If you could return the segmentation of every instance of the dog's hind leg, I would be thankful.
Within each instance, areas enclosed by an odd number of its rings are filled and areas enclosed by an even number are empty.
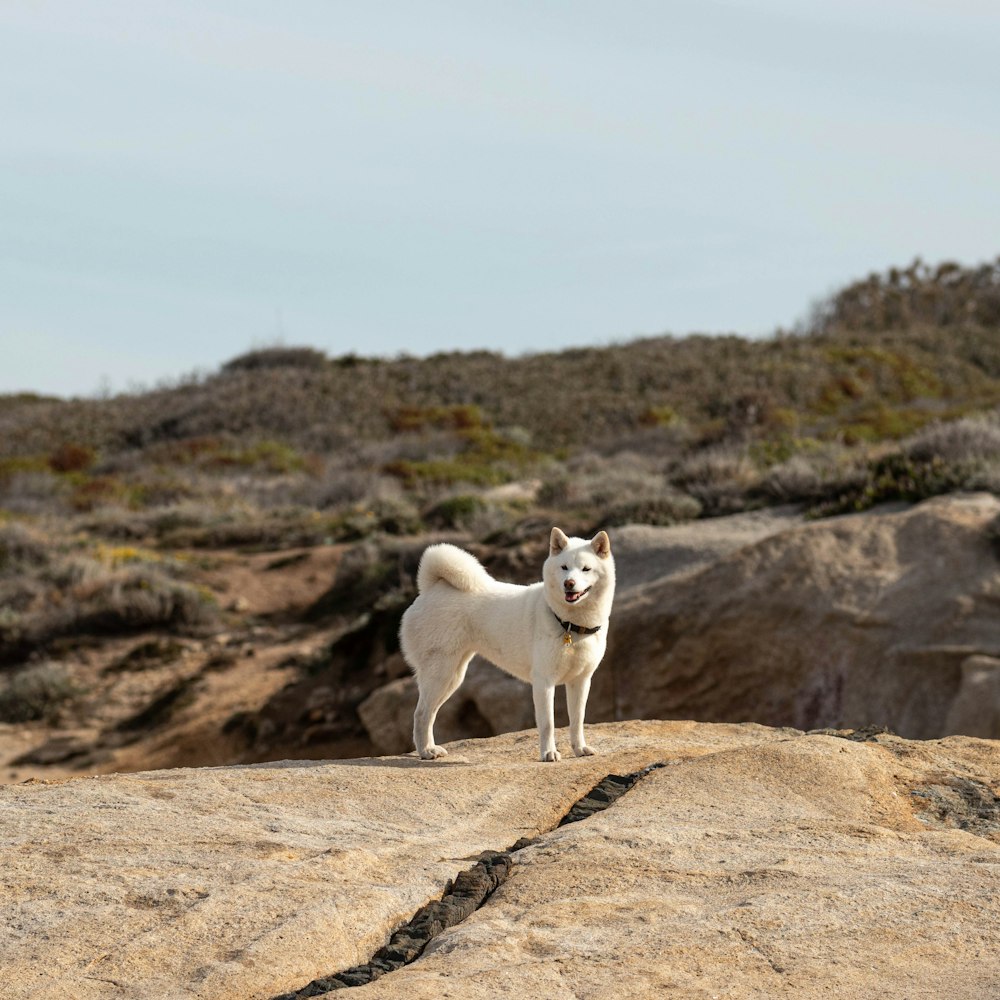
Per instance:
[[[419,695],[414,717],[414,742],[417,753],[422,759],[429,760],[445,756],[448,752],[444,748],[435,744],[433,738],[433,728],[436,717],[441,707],[458,688],[464,679],[472,654],[459,661],[453,670],[443,670],[439,667],[426,667],[415,671],[418,683]]]

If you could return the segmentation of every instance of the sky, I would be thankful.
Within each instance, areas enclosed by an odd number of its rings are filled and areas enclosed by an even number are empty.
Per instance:
[[[610,344],[662,333],[729,332],[762,337],[805,318],[813,304],[850,280],[914,259],[980,264],[1000,253],[1000,3],[972,0],[603,0],[1,0],[0,19],[0,392],[33,391],[69,396],[131,391],[212,369],[246,350],[280,343],[377,356],[488,349],[508,354]]]

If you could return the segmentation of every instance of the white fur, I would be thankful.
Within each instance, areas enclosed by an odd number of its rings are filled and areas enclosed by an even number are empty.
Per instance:
[[[555,686],[565,684],[572,750],[577,756],[594,753],[584,741],[583,724],[591,677],[604,655],[616,575],[608,536],[602,531],[592,539],[569,538],[558,528],[551,529],[550,554],[543,565],[542,582],[523,586],[496,581],[472,555],[448,543],[431,546],[423,554],[417,576],[419,595],[402,618],[400,636],[402,651],[418,682],[419,698],[414,718],[414,740],[417,752],[424,760],[444,756],[447,751],[433,742],[433,725],[440,707],[460,687],[473,654],[480,654],[510,674],[532,685],[541,761],[557,761],[553,712]],[[572,645],[567,645],[559,619],[585,627],[601,626],[592,636],[571,632]],[[581,595],[570,601],[566,593]]]

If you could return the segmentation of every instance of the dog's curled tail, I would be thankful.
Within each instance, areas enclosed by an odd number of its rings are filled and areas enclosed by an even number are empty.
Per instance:
[[[441,543],[430,546],[424,551],[418,567],[417,580],[418,591],[423,594],[439,581],[444,581],[458,590],[467,592],[482,591],[489,589],[492,579],[485,569],[473,555],[451,544]]]

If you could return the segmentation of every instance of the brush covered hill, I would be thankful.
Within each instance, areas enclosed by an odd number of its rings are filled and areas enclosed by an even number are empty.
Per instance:
[[[884,501],[912,502],[957,491],[1000,491],[1000,261],[974,269],[916,264],[852,284],[819,307],[807,329],[758,341],[731,336],[655,337],[619,345],[509,358],[484,352],[394,358],[332,357],[309,347],[270,347],[235,358],[213,374],[113,398],[60,400],[27,395],[0,397],[0,755],[13,774],[57,767],[104,770],[372,752],[357,708],[375,689],[402,676],[394,642],[398,615],[412,595],[413,569],[427,539],[446,537],[475,549],[497,575],[524,581],[537,575],[544,533],[552,522],[575,532],[632,524],[669,526],[787,506],[808,517],[865,510]],[[488,736],[483,720],[473,717],[465,731]]]
[[[758,340],[729,336],[654,337],[614,346],[510,357],[484,352],[387,359],[327,356],[314,348],[274,347],[237,357],[212,374],[154,390],[102,399],[57,400],[22,396],[0,398],[0,506],[20,514],[105,510],[140,512],[206,501],[215,508],[250,504],[262,509],[301,507],[339,515],[358,503],[375,509],[384,500],[407,530],[437,501],[528,478],[540,481],[543,496],[562,509],[576,501],[596,520],[611,514],[603,497],[573,496],[595,455],[610,461],[622,494],[665,509],[650,514],[668,520],[695,508],[676,494],[692,498],[710,514],[775,500],[828,498],[869,470],[867,462],[929,426],[994,410],[1000,399],[1000,262],[974,270],[918,265],[850,285],[818,309],[808,331]]]

